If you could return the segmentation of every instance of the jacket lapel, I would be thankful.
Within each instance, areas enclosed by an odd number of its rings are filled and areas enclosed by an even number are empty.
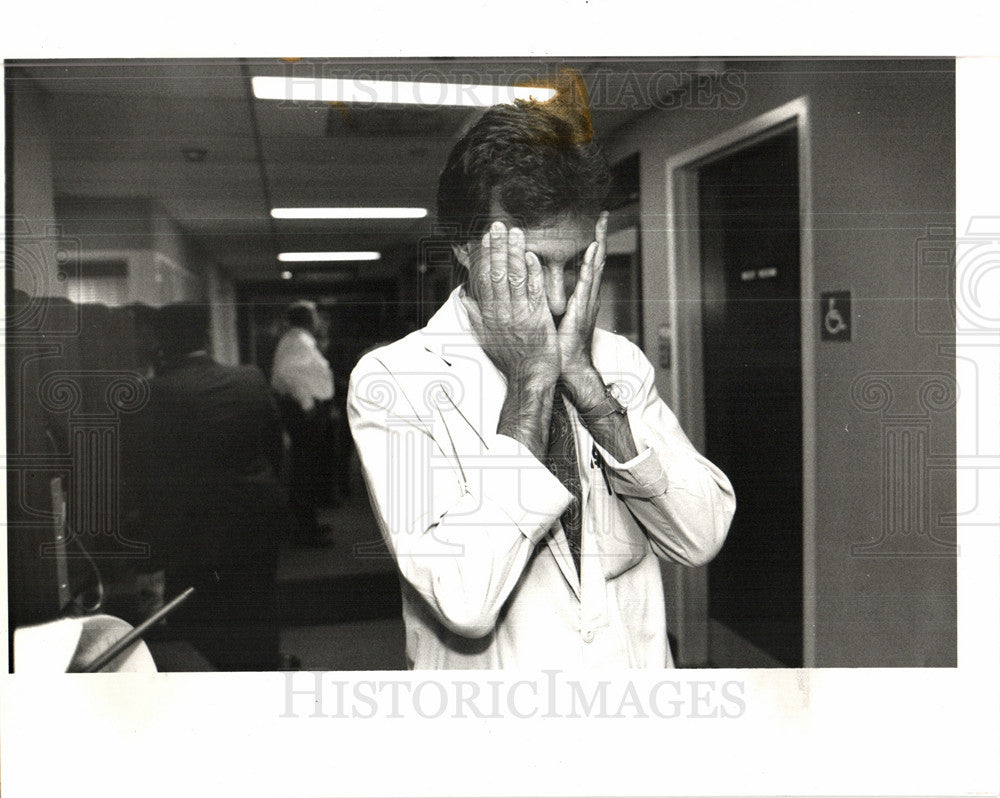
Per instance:
[[[572,589],[579,601],[581,595],[580,577],[576,570],[568,544],[566,536],[560,523],[552,530],[546,539],[546,543],[566,581]]]
[[[446,373],[455,377],[447,382],[457,385],[456,407],[465,423],[483,437],[495,433],[506,391],[506,380],[471,335],[467,314],[456,289],[442,307],[429,321],[424,330],[425,350],[442,360]],[[580,580],[562,526],[557,523],[544,540],[566,581],[579,599],[580,595]],[[580,469],[590,453],[584,452],[578,458]],[[584,508],[587,500],[587,480],[584,478]],[[579,426],[574,423],[579,453]]]

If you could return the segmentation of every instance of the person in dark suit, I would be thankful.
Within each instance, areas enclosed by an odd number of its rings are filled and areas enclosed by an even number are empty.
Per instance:
[[[150,569],[165,569],[167,599],[194,585],[196,593],[167,620],[176,635],[191,642],[220,670],[275,670],[279,665],[278,633],[275,596],[278,545],[285,528],[293,521],[277,475],[282,453],[282,431],[277,407],[263,375],[257,367],[221,365],[208,355],[209,317],[207,305],[178,303],[159,309],[154,325],[160,344],[156,376],[150,380],[149,404],[129,419],[123,431],[124,471],[139,522],[151,545]]]

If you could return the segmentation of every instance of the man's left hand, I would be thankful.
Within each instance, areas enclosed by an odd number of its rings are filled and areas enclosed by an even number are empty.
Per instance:
[[[599,296],[606,256],[606,242],[608,219],[607,211],[600,215],[595,227],[595,240],[586,250],[573,294],[568,301],[566,311],[558,327],[558,341],[560,356],[560,374],[562,382],[569,388],[574,401],[584,398],[579,393],[590,391],[575,390],[576,385],[582,389],[590,386],[596,373],[592,361],[591,349],[593,334],[600,303]]]

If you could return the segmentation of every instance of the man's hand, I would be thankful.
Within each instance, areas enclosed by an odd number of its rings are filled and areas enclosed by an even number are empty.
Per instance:
[[[555,327],[547,305],[541,265],[534,253],[526,252],[524,232],[517,228],[508,229],[498,220],[483,237],[476,261],[470,265],[470,285],[474,298],[463,293],[462,299],[468,312],[473,331],[485,352],[511,384],[528,380],[553,383],[559,372],[559,349]]]
[[[571,398],[579,409],[598,403],[603,397],[604,386],[593,365],[591,349],[594,329],[600,302],[599,296],[606,256],[606,244],[608,217],[606,212],[600,215],[595,227],[595,241],[587,248],[580,268],[576,285],[558,329],[558,344],[560,359],[560,378],[569,391]]]
[[[608,213],[601,214],[595,229],[595,240],[586,251],[576,285],[558,329],[558,336],[561,366],[560,379],[578,411],[588,411],[605,399],[605,382],[593,364],[591,346],[599,305],[599,293],[605,263]],[[588,423],[588,430],[595,441],[620,462],[625,462],[637,456],[638,451],[628,420],[616,413]]]
[[[525,253],[525,237],[522,230],[514,227],[508,232],[502,222],[494,222],[482,241],[475,261],[470,264],[470,287],[474,297],[463,293],[462,300],[468,312],[472,329],[483,349],[507,380],[507,392],[496,431],[520,441],[539,459],[543,459],[548,443],[548,434],[555,383],[559,374],[559,350],[556,329],[548,308],[540,263],[534,253]]]

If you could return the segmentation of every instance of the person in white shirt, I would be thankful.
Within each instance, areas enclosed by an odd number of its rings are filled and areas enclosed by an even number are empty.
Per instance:
[[[723,544],[736,505],[731,486],[724,474],[695,450],[655,389],[653,368],[640,349],[623,337],[594,328],[606,250],[608,169],[590,136],[588,112],[556,101],[543,104],[519,102],[490,108],[453,149],[438,184],[438,224],[452,232],[451,248],[467,279],[424,328],[362,357],[352,374],[348,398],[349,417],[375,515],[400,571],[408,664],[413,668],[542,668],[661,667],[671,666],[659,559],[695,566],[709,562]]]
[[[285,314],[289,327],[279,340],[274,356],[271,381],[272,387],[278,394],[292,397],[305,413],[312,412],[318,403],[329,401],[334,395],[333,375],[327,360],[319,350],[316,339],[319,323],[318,311],[314,302],[298,301],[289,306]]]
[[[330,402],[334,395],[333,375],[327,360],[320,351],[316,341],[319,319],[316,304],[306,301],[298,301],[290,305],[286,312],[289,327],[277,343],[271,371],[271,387],[277,395],[285,427],[291,441],[291,481],[289,499],[297,521],[296,541],[306,544],[329,545],[329,528],[319,526],[316,509],[329,486],[324,483],[324,475],[330,474],[324,460],[332,456],[322,445],[328,436]]]

